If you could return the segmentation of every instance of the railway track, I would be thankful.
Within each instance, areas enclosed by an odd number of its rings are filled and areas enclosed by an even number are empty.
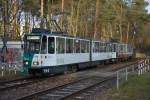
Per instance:
[[[27,78],[21,78],[7,81],[1,82],[0,83],[0,92],[2,92],[2,91],[11,89],[21,87],[19,86],[23,86],[28,85],[42,80],[44,79],[34,78],[29,77]]]
[[[0,86],[2,86],[1,88],[5,88],[6,86],[6,89],[2,89],[5,91],[1,91],[0,89],[0,99],[3,100],[10,100],[26,99],[24,100],[33,99],[35,100],[40,99],[46,99],[51,100],[51,97],[53,100],[57,100],[64,99],[70,100],[70,98],[86,98],[85,100],[89,100],[86,97],[87,95],[88,97],[91,93],[95,93],[94,91],[101,89],[106,88],[105,84],[110,80],[115,79],[115,78],[116,77],[112,76],[113,72],[107,73],[105,72],[109,71],[108,72],[112,69],[103,71],[96,69],[92,69],[94,70],[89,70],[77,73],[65,75],[65,76],[52,77],[45,80],[45,79],[23,79],[19,81],[13,81],[6,84],[4,81],[3,86],[0,81]],[[69,86],[71,87],[69,89],[65,89]],[[107,75],[104,74],[109,74]],[[39,80],[40,82],[37,81]],[[119,66],[121,66],[120,64]],[[18,87],[17,85],[18,83]],[[128,67],[128,64],[127,65]],[[107,77],[108,76],[110,77]]]
[[[101,85],[106,82],[111,80],[115,78],[111,77],[107,77],[107,78],[102,77],[92,76],[94,77],[86,78],[73,82],[63,85],[53,88],[42,91],[36,92],[32,94],[24,96],[19,98],[19,100],[30,100],[34,99],[33,100],[37,99],[44,100],[63,100],[66,99],[64,100],[68,99],[69,100],[69,98],[73,98],[78,94],[84,93],[86,91],[92,89],[90,88],[98,87],[102,87]]]

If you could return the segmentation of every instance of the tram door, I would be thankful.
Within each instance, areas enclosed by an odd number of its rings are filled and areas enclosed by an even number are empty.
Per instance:
[[[47,36],[43,36],[42,38],[41,45],[41,54],[40,52],[41,56],[41,64],[42,68],[44,66],[46,66],[47,52],[47,48],[48,50],[47,45]]]

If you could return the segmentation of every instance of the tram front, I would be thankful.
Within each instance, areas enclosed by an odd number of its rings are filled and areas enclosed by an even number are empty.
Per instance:
[[[23,63],[23,68],[22,73],[25,74],[29,74],[27,73],[32,74],[34,74],[34,72],[30,73],[32,72],[30,70],[32,66],[38,66],[36,67],[41,66],[39,62],[40,60],[39,53],[40,55],[41,40],[42,36],[40,35],[25,35],[24,38],[24,48]],[[34,58],[34,63],[33,61]]]

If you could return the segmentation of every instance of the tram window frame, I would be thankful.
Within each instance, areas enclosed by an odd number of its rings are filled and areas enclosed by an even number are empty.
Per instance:
[[[120,44],[118,42],[117,47],[117,52],[120,53]]]
[[[98,53],[99,51],[99,42],[95,42],[95,53]]]
[[[48,38],[48,53],[50,54],[54,54],[55,52],[55,38],[54,37],[49,37]],[[52,41],[54,42],[51,42],[50,39],[51,38],[51,40],[53,38],[53,40]],[[52,43],[54,44],[51,44],[51,47],[49,44]]]
[[[112,47],[111,43],[108,43],[108,52],[112,52]]]
[[[73,42],[74,40],[70,38],[66,38],[66,53],[73,53],[74,52],[73,48],[74,50]]]
[[[105,46],[103,42],[102,45],[102,52],[105,52]]]
[[[43,54],[47,54],[47,50],[48,52],[47,47],[47,37],[48,36],[43,36],[41,42],[42,42],[41,45],[41,52],[39,53]],[[45,37],[46,40],[44,42],[43,38]],[[44,43],[44,44],[43,45],[43,43]]]
[[[125,44],[125,52],[127,53],[128,52],[127,48],[127,44]]]
[[[56,54],[61,54],[65,53],[65,38],[61,37],[56,37]]]
[[[98,45],[99,50],[99,54],[101,51],[101,47],[100,49],[101,43],[99,41],[99,47]]]
[[[106,52],[110,51],[109,50],[109,47],[107,42],[105,45],[106,45]]]
[[[101,52],[104,52],[104,43],[101,43]]]
[[[121,44],[121,52],[125,52],[123,50],[124,46],[125,45]]]
[[[108,44],[104,43],[104,52],[107,52],[107,45]]]
[[[74,53],[81,53],[81,45],[80,41],[82,40],[79,39],[74,39]]]
[[[112,44],[108,43],[108,52],[111,52],[111,45]]]
[[[99,52],[102,52],[102,44],[103,43],[99,42]]]
[[[109,45],[110,44],[106,43],[106,52],[109,52]]]
[[[121,51],[121,44],[119,44],[118,46],[119,54]]]
[[[114,44],[114,52],[117,52],[117,44]]]

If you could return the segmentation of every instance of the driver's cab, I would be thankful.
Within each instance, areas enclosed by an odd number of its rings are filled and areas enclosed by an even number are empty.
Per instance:
[[[54,57],[53,57],[55,53],[55,37],[47,35],[43,35],[41,38],[40,53],[39,51],[38,59],[35,55],[35,60],[33,57],[33,61],[35,61],[37,58],[39,62],[40,61],[40,63],[39,63],[41,67],[42,66],[46,66],[51,65],[49,64],[55,62],[53,61]]]
[[[25,53],[24,51],[24,56],[23,58],[24,62],[24,66],[32,67],[36,67],[47,66],[49,62],[48,59],[50,58],[49,55],[51,55],[55,54],[55,37],[47,35],[43,35],[45,34],[41,35],[26,35],[24,49]]]

